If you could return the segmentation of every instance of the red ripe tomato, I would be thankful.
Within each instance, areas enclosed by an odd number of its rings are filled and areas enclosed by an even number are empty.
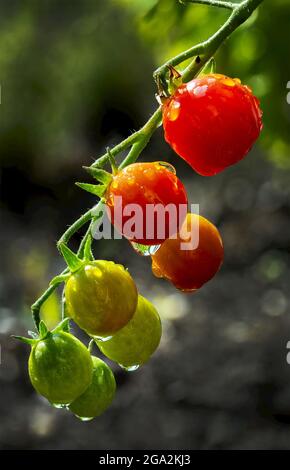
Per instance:
[[[211,176],[216,174],[245,157],[258,137],[262,128],[262,112],[259,107],[259,101],[252,93],[251,89],[247,86],[242,85],[239,79],[234,79],[218,74],[209,74],[193,80],[180,86],[169,100],[163,105],[163,123],[165,135],[165,139],[177,154],[183,158],[195,171],[204,176]]]
[[[170,238],[164,242],[156,253],[152,257],[152,270],[156,277],[164,278],[170,281],[177,288],[185,292],[190,292],[198,289],[212,278],[219,269],[223,261],[224,250],[221,237],[216,227],[205,218],[198,215],[189,213],[186,218],[177,236]]]
[[[178,230],[186,216],[187,210],[187,197],[185,189],[180,180],[176,177],[174,168],[166,163],[158,162],[138,163],[129,165],[114,176],[105,196],[109,218],[115,227],[127,238],[133,242],[145,245],[158,245]],[[164,210],[166,205],[168,210]]]

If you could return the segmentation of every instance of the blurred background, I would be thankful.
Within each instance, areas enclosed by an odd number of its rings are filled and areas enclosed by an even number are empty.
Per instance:
[[[264,110],[264,130],[258,143],[244,161],[214,177],[205,178],[196,174],[166,145],[160,128],[142,156],[144,160],[166,160],[175,165],[187,188],[191,202],[200,204],[200,213],[218,225],[224,240],[225,260],[221,272],[195,295],[184,295],[151,274],[150,260],[134,253],[125,240],[101,241],[94,244],[95,256],[124,263],[135,278],[140,292],[153,302],[161,314],[164,332],[161,346],[151,361],[136,372],[126,373],[112,363],[118,384],[117,396],[111,408],[98,419],[84,424],[65,411],[52,408],[33,391],[27,375],[28,347],[11,339],[10,334],[24,334],[33,327],[28,306],[43,292],[52,277],[64,268],[54,244],[68,226],[96,200],[75,186],[74,181],[89,181],[82,167],[143,124],[156,107],[152,71],[162,62],[215,32],[229,14],[225,11],[198,5],[183,6],[175,0],[48,0],[2,0],[0,4],[0,72],[1,94],[0,119],[0,229],[0,340],[1,346],[0,387],[0,448],[9,449],[290,449],[290,367],[286,360],[290,338],[290,252],[290,106],[287,102],[287,84],[290,79],[289,0],[266,2],[222,47],[216,57],[218,71],[241,79],[252,87]],[[42,315],[51,327],[59,320],[59,291],[44,304]],[[76,249],[81,233],[72,240],[71,247]]]

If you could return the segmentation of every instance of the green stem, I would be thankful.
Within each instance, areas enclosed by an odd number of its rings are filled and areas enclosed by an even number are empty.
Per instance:
[[[174,67],[191,58],[198,55],[206,54],[209,59],[227,37],[240,25],[248,19],[253,12],[263,0],[245,0],[237,5],[224,25],[212,36],[207,40],[194,46],[193,47],[170,59],[157,69],[155,71],[153,75],[156,80],[160,77],[164,77],[168,70],[168,66],[172,66]],[[195,65],[195,71],[198,71],[207,61],[198,61]],[[188,80],[187,73],[191,76],[191,69],[190,72],[185,71],[185,77],[184,82]]]
[[[180,0],[180,3],[193,3],[205,5],[218,7],[232,10],[236,8],[238,4],[225,1],[213,0]]]
[[[40,316],[40,310],[45,301],[46,301],[58,286],[62,282],[48,287],[45,291],[37,300],[31,307],[32,316],[37,330],[39,330]],[[88,237],[91,233],[92,225],[94,224],[92,220],[80,244],[77,254],[82,257],[84,252],[84,248]],[[75,232],[72,233],[68,231],[60,238],[64,238],[66,244],[70,238]],[[79,228],[87,222],[82,217],[76,222],[80,222],[82,218],[82,224],[78,225]],[[61,275],[67,274],[70,270],[67,268],[61,272]],[[62,316],[64,311],[64,307],[62,304]],[[88,212],[92,212],[92,208],[91,210],[83,215],[88,215]],[[70,228],[77,225],[75,222]],[[92,219],[92,213],[90,217]],[[60,239],[58,243],[60,243]]]
[[[225,40],[243,23],[247,20],[252,13],[263,0],[246,0],[241,3],[236,5],[228,19],[220,29],[206,41],[196,46],[199,50],[198,54],[201,56],[199,61],[193,60],[185,70],[182,75],[182,81],[187,82],[193,78],[204,64],[211,58]],[[194,48],[192,48],[193,55],[197,55],[193,51]]]
[[[126,150],[132,145],[138,141],[140,133],[140,131],[134,133],[121,142],[111,149],[110,150],[111,155],[115,156],[125,150]],[[102,168],[109,160],[109,154],[107,151],[106,153],[96,160],[91,166],[91,167],[95,167]]]
[[[149,140],[153,133],[160,124],[162,115],[160,106],[149,119],[142,128],[137,131],[117,145],[110,150],[110,153],[113,157],[132,146],[132,150],[136,144],[136,148],[142,148],[143,143],[147,140],[146,146],[148,142],[147,138],[149,135]],[[90,167],[97,167],[101,168],[109,161],[110,157],[109,152],[107,152],[95,161]],[[131,161],[132,155],[130,151],[125,160],[121,163],[120,168],[123,168],[133,162]]]
[[[162,117],[162,112],[161,107],[159,107],[139,132],[139,141],[132,146],[131,150],[127,156],[123,161],[119,167],[121,169],[135,162],[138,158],[140,154],[147,145],[152,135],[159,126],[160,126]]]
[[[58,245],[62,243],[67,244],[71,237],[84,225],[93,218],[93,209],[90,209],[85,213],[70,226],[64,233],[58,241],[57,244]]]

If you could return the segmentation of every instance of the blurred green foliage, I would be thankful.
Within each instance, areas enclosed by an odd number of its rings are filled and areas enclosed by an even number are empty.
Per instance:
[[[112,106],[126,112],[141,124],[154,106],[154,86],[151,75],[152,69],[167,59],[214,33],[229,13],[225,10],[190,4],[182,5],[176,0],[92,0],[76,1],[62,0],[36,1],[5,0],[0,3],[0,76],[2,92],[0,131],[0,156],[5,165],[13,163],[44,178],[54,177],[66,167],[84,161],[92,151],[96,155],[102,151],[107,139],[102,127],[103,109]],[[241,78],[245,82],[250,84],[262,101],[265,129],[261,141],[270,158],[280,167],[289,166],[289,140],[290,106],[286,103],[287,83],[290,79],[288,27],[290,11],[289,0],[277,0],[273,2],[264,2],[257,13],[230,38],[217,55],[218,71]]]

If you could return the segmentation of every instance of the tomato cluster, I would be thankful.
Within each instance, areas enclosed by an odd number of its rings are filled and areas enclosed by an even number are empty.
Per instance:
[[[113,175],[109,176],[103,195],[111,222],[141,254],[151,254],[153,272],[156,277],[168,280],[178,289],[184,292],[195,292],[215,276],[222,263],[224,252],[222,240],[217,228],[205,218],[189,211],[186,191],[171,165],[158,161],[149,163],[134,163],[121,170],[114,169]],[[261,114],[258,101],[248,87],[241,85],[239,80],[216,74],[210,74],[195,79],[178,87],[174,93],[163,105],[163,123],[166,140],[178,154],[190,164],[200,175],[213,175],[242,159],[256,140],[262,127]],[[95,260],[85,256],[83,260],[75,259],[65,280],[65,314],[87,333],[105,356],[127,370],[134,370],[149,360],[159,344],[162,330],[160,318],[154,306],[138,293],[134,280],[125,268],[111,261]],[[32,346],[29,362],[29,374],[33,387],[55,406],[65,407],[83,420],[91,419],[105,411],[113,400],[116,387],[113,371],[102,360],[92,355],[88,349],[68,331],[66,320],[50,332],[41,322],[39,337],[27,340]]]
[[[69,318],[73,319],[78,326],[86,332],[104,355],[128,371],[135,370],[141,365],[147,362],[159,345],[162,330],[160,318],[154,306],[137,292],[136,285],[127,270],[111,261],[98,260],[94,261],[83,260],[80,266],[68,275],[64,288],[67,320],[62,321],[53,331],[49,331],[41,321],[39,337],[31,339],[19,338],[32,345],[28,366],[30,379],[36,391],[47,399],[53,406],[66,408],[83,420],[90,420],[104,412],[112,402],[115,394],[116,385],[113,372],[104,361],[90,354],[91,345],[88,349],[67,330]]]

